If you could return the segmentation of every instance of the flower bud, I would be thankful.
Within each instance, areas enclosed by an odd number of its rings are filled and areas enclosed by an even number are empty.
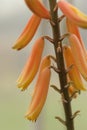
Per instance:
[[[19,50],[23,48],[31,41],[33,37],[36,32],[37,29],[41,21],[41,18],[36,15],[32,15],[32,16],[29,20],[26,26],[21,34],[15,43],[12,48],[15,49]]]
[[[87,28],[87,15],[86,15],[79,10],[75,7],[66,1],[65,0],[61,0],[58,2],[58,6],[67,18],[74,23],[80,27],[85,28]]]
[[[73,86],[78,90],[86,90],[86,89],[83,84],[80,74],[75,62],[72,52],[70,47],[66,46],[64,46],[63,51],[66,65],[67,69],[72,65],[72,67],[69,71],[68,73],[70,78],[74,85]]]
[[[75,34],[78,38],[81,44],[85,57],[87,58],[87,52],[82,39],[77,25],[72,22],[67,18],[66,20],[67,28],[69,32]]]
[[[32,81],[34,78],[38,70],[40,63],[41,59],[44,46],[44,38],[42,37],[38,39],[35,43],[32,49],[31,54],[30,54],[26,64],[25,64],[24,68],[17,81],[17,85],[20,89],[21,87],[21,90],[25,90]]]
[[[25,2],[31,11],[37,15],[42,18],[48,19],[52,18],[51,17],[49,12],[45,7],[40,1],[41,0],[25,0]]]
[[[80,72],[85,80],[87,80],[87,63],[86,58],[83,51],[82,47],[79,40],[76,36],[77,35],[71,34],[69,37],[70,44],[71,48],[75,61],[76,64]]]

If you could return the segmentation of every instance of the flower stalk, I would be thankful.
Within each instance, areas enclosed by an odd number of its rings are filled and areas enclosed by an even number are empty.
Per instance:
[[[55,85],[51,85],[52,88],[61,95],[62,102],[64,110],[65,117],[64,119],[58,116],[54,117],[59,121],[65,126],[67,130],[74,130],[74,119],[78,114],[80,111],[78,110],[74,113],[72,115],[72,108],[71,103],[72,99],[77,97],[78,93],[83,90],[87,90],[83,83],[82,76],[87,82],[87,52],[81,37],[78,27],[85,28],[87,28],[87,15],[85,15],[75,7],[67,2],[66,0],[59,0],[57,3],[57,0],[49,0],[49,3],[50,11],[47,10],[43,4],[43,2],[39,0],[25,0],[25,2],[30,10],[34,13],[33,14],[24,30],[18,39],[13,47],[13,49],[19,50],[25,47],[32,39],[42,19],[49,21],[52,28],[52,32],[53,36],[51,39],[49,36],[43,36],[36,40],[34,44],[28,59],[27,63],[26,63],[24,68],[17,81],[17,86],[23,90],[27,89],[30,84],[33,80],[39,70],[38,77],[33,93],[32,98],[32,99],[27,112],[26,117],[29,120],[36,121],[40,114],[46,101],[47,96],[50,83],[51,71],[52,69],[57,73],[60,84],[60,88],[56,87]],[[49,40],[52,44],[54,48],[53,48],[55,52],[55,56],[49,54],[49,55],[43,58],[42,59],[42,55],[44,48],[45,39]],[[60,24],[64,17],[66,18],[66,22],[67,32],[66,34],[61,35],[61,28]],[[69,44],[63,45],[62,42],[67,36]],[[62,16],[59,16],[59,9],[63,12]],[[55,62],[56,66],[51,63]]]
[[[56,4],[56,0],[49,0],[50,10],[52,20],[51,18],[51,20],[54,24],[52,25],[51,23],[52,27],[53,37],[54,44],[54,48],[56,56],[57,62],[57,67],[60,71],[59,75],[60,87],[62,91],[62,95],[60,96],[63,96],[64,99],[63,104],[65,114],[65,118],[66,126],[67,130],[74,130],[74,124],[72,118],[71,120],[72,114],[72,112],[70,99],[68,91],[68,88],[65,88],[66,84],[67,86],[67,76],[65,68],[64,60],[63,56],[62,41],[60,41],[61,37],[60,28],[60,24],[59,26],[60,22],[59,24],[58,19],[57,11],[55,10],[54,9]]]

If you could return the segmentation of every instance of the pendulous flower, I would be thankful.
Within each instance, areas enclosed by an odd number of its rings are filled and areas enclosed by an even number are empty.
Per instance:
[[[41,0],[25,0],[25,2],[30,10],[37,15],[42,18],[49,19],[51,18],[49,11],[48,11],[42,3],[42,2],[39,1]]]
[[[17,85],[20,89],[21,87],[21,90],[25,90],[32,81],[34,78],[38,70],[40,63],[42,55],[42,54],[44,47],[44,38],[42,37],[38,39],[37,39],[32,49],[31,54],[30,54],[26,64],[25,65],[22,72],[19,77],[17,81]]]
[[[79,40],[76,35],[72,34],[69,36],[69,39],[71,48],[75,61],[76,64],[80,72],[85,80],[87,80],[87,61],[85,56],[81,45]]]
[[[85,57],[87,58],[87,53],[86,49],[84,45],[84,43],[81,36],[77,25],[72,22],[67,18],[66,17],[66,21],[68,32],[71,33],[75,34],[78,38],[81,44]]]
[[[69,72],[68,73],[71,80],[72,82],[73,80],[73,86],[76,88],[74,89],[81,90],[86,90],[86,89],[83,84],[81,77],[81,76],[75,62],[72,52],[70,47],[66,46],[63,47],[63,52],[64,56],[67,69],[71,66],[73,67],[69,70]]]
[[[87,15],[86,15],[79,10],[77,8],[66,1],[65,0],[61,0],[58,2],[58,6],[64,14],[69,20],[73,22],[80,27],[85,28],[87,28]]]
[[[33,14],[29,20],[26,26],[21,34],[17,40],[14,44],[12,48],[18,50],[19,50],[25,47],[32,39],[37,30],[38,27],[41,21],[41,18],[36,15]]]
[[[51,63],[50,58],[49,56],[45,56],[47,57],[43,58],[40,66],[39,76],[38,77],[34,90],[31,103],[30,104],[28,110],[28,112],[27,112],[25,117],[29,120],[35,121],[38,117],[43,107],[46,100],[48,91],[49,85],[50,80],[51,72],[49,67]]]

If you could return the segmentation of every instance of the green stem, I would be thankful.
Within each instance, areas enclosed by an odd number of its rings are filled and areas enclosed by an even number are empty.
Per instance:
[[[70,99],[69,97],[68,88],[65,88],[65,87],[67,84],[67,80],[65,67],[63,55],[62,46],[62,42],[60,40],[61,36],[60,31],[60,26],[58,22],[58,15],[56,10],[55,12],[53,11],[56,4],[56,0],[49,0],[50,10],[51,15],[52,19],[51,19],[54,24],[52,26],[53,38],[55,45],[54,43],[54,48],[56,56],[57,62],[57,66],[60,71],[59,76],[60,86],[62,91],[63,91],[62,95],[65,101],[63,101],[63,105],[65,114],[66,124],[67,130],[74,130],[74,124],[72,119],[71,118],[72,116],[72,112]]]

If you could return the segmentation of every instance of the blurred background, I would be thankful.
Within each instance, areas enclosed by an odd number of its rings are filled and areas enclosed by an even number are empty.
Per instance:
[[[31,94],[33,86],[34,86],[36,80],[36,78],[32,84],[31,84],[29,89],[23,92],[20,91],[16,86],[16,81],[27,59],[34,41],[39,36],[48,34],[51,30],[48,21],[42,21],[40,26],[38,29],[38,31],[29,45],[23,49],[24,50],[18,51],[12,50],[12,47],[15,41],[18,37],[24,28],[29,19],[32,14],[27,7],[24,2],[24,0],[17,0],[19,1],[11,0],[0,0],[0,129],[5,130],[48,130],[48,129],[52,130],[54,129],[65,130],[65,128],[61,123],[56,120],[55,121],[55,116],[59,116],[63,118],[64,116],[61,101],[60,95],[59,95],[51,88],[50,87],[47,99],[47,100],[43,109],[38,119],[35,123],[29,121],[24,118],[24,116],[28,108],[31,98],[30,94]],[[75,124],[76,130],[87,129],[87,102],[86,104],[87,96],[87,92],[82,92],[81,95],[80,94],[76,100],[75,98],[72,102],[73,110],[74,113],[77,109],[81,111],[79,115],[77,116],[75,120]],[[87,2],[84,0],[79,0],[81,1],[76,0],[72,0],[71,2],[80,9],[87,14]],[[46,44],[45,49],[43,55],[51,53],[51,54],[55,54],[50,43],[46,41],[49,44]],[[59,82],[56,75],[52,72],[52,77],[51,84],[55,84],[59,85]],[[87,47],[86,43],[87,41],[87,30],[81,30],[81,33],[86,46]],[[44,0],[45,5],[47,5],[49,1]],[[63,32],[65,28],[63,24],[62,28]],[[87,86],[87,83],[84,84]]]

